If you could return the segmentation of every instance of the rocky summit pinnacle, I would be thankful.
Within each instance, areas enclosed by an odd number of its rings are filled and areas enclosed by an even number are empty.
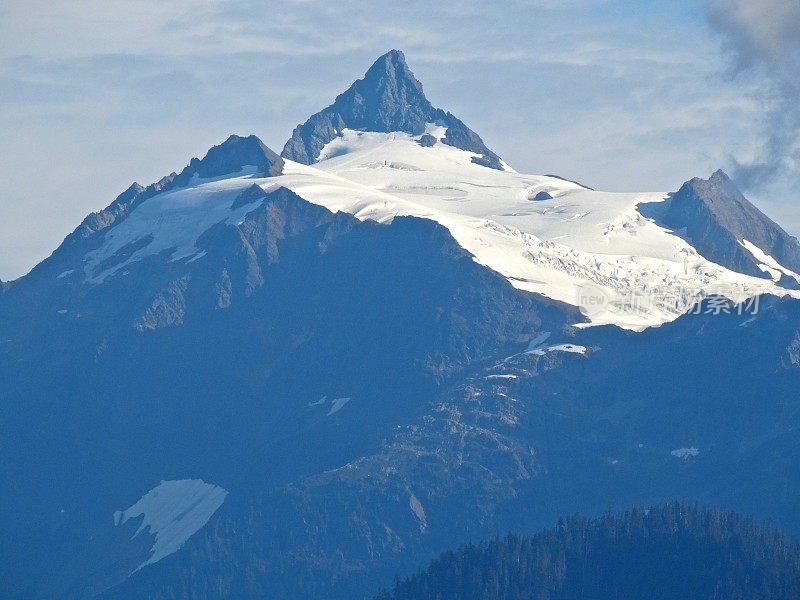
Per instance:
[[[346,122],[380,132],[403,131],[417,135],[423,134],[427,117],[432,114],[434,108],[424,95],[422,85],[415,77],[409,68],[401,51],[393,50],[378,59],[370,68],[363,79],[356,82],[343,94],[337,100],[335,105],[340,109]]]
[[[748,200],[723,170],[718,170],[708,179],[695,178],[687,182],[666,203],[661,223],[674,230],[681,232],[695,247],[699,253],[708,259],[738,272],[761,277],[768,276],[760,266],[761,260],[746,247],[746,243],[756,247],[785,267],[795,272],[800,272],[800,245],[796,238],[792,237]],[[791,278],[783,277],[782,282],[795,288],[798,283]]]
[[[190,179],[194,174],[202,178],[211,178],[238,172],[249,165],[257,168],[258,172],[268,176],[273,176],[281,174],[283,166],[283,159],[270,149],[257,137],[253,135],[243,137],[232,135],[221,144],[212,147],[203,159],[193,158],[185,169],[177,176],[176,181],[179,186],[185,184],[182,179]]]
[[[424,95],[422,84],[417,80],[407,64],[403,53],[398,50],[391,50],[376,60],[366,73],[363,79],[358,80],[336,98],[332,105],[313,115],[303,124],[297,126],[282,152],[283,157],[305,164],[311,164],[317,160],[323,147],[338,136],[344,128],[378,132],[403,132],[413,135],[423,135],[427,123],[438,123],[448,128],[443,143],[481,155],[473,159],[476,163],[493,168],[503,169],[498,156],[487,148],[479,136],[453,115],[433,106]]]

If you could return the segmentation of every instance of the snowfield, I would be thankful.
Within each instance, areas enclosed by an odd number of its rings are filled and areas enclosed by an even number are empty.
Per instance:
[[[752,243],[747,240],[742,240],[738,243],[749,252],[759,264],[759,268],[770,275],[775,282],[779,281],[783,274],[791,277],[800,284],[800,275],[780,265],[773,257],[768,255],[763,251]]]
[[[119,224],[109,230],[102,245],[86,257],[84,271],[89,282],[100,283],[127,264],[156,253],[171,251],[171,260],[203,260],[196,240],[209,228],[221,222],[236,225],[257,205],[253,204],[230,210],[237,195],[255,183],[268,192],[284,186],[310,202],[385,224],[400,214],[436,220],[448,229],[459,244],[474,255],[476,261],[505,276],[514,287],[578,306],[582,289],[589,285],[605,297],[601,309],[586,313],[592,324],[611,324],[637,330],[674,320],[699,300],[715,293],[739,302],[762,293],[800,296],[767,280],[736,273],[702,258],[689,243],[638,213],[637,204],[665,201],[666,193],[601,193],[562,179],[487,168],[470,162],[477,155],[437,142],[428,148],[418,144],[419,138],[403,133],[378,133],[347,130],[321,150],[320,159],[313,167],[286,161],[282,175],[263,179],[248,169],[214,181],[195,180],[191,186],[147,199]],[[797,278],[747,241],[741,242],[776,280],[782,272]],[[439,140],[444,134],[443,128],[429,124],[428,133]]]
[[[84,270],[89,282],[102,283],[105,278],[126,266],[147,256],[171,250],[171,260],[192,259],[201,252],[196,246],[197,239],[206,231],[220,222],[237,223],[254,207],[250,205],[241,206],[237,211],[231,211],[231,207],[239,193],[254,183],[253,175],[256,171],[256,167],[245,167],[241,172],[224,179],[203,180],[195,178],[190,186],[159,194],[145,201],[105,234],[104,243],[96,250],[87,254]],[[124,257],[105,268],[106,262],[115,257]],[[148,236],[152,236],[152,240],[138,248],[137,244],[147,240]]]
[[[331,416],[339,412],[344,406],[350,402],[351,398],[349,397],[345,397],[341,398],[337,398],[331,401],[331,407],[326,416]]]
[[[114,525],[119,526],[131,519],[142,517],[142,521],[133,538],[146,530],[155,535],[150,557],[136,568],[135,572],[148,565],[153,564],[180,549],[189,538],[203,527],[224,502],[228,492],[220,487],[206,483],[199,479],[191,480],[183,480],[163,481],[128,509],[114,513]]]

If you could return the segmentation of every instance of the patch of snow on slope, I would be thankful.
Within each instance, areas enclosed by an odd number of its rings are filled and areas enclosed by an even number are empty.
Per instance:
[[[530,341],[526,351],[530,352],[531,351],[535,350],[544,344],[551,336],[551,332],[543,332],[534,338]]]
[[[349,396],[344,398],[336,398],[331,401],[332,406],[326,416],[331,416],[335,414],[341,410],[346,404],[350,402],[351,398]]]
[[[447,132],[447,128],[442,125],[437,124],[433,123],[426,123],[425,129],[425,133],[432,136],[440,142],[445,137]]]
[[[671,455],[677,458],[685,460],[695,457],[699,455],[699,449],[695,447],[684,447],[671,451]]]
[[[412,493],[409,499],[409,507],[412,513],[419,523],[420,530],[424,532],[428,526],[427,516],[422,504],[416,496]]]
[[[584,346],[569,344],[559,344],[538,348],[528,352],[528,353],[541,356],[549,352],[562,352],[580,354],[585,354],[587,350]]]
[[[551,336],[551,332],[543,332],[532,340],[525,351],[505,358],[500,364],[506,363],[518,356],[527,355],[542,356],[549,352],[562,352],[578,354],[586,354],[587,348],[583,346],[568,343],[545,345],[544,344]],[[499,375],[490,375],[485,378],[513,377],[517,376]]]
[[[124,219],[105,233],[103,244],[96,250],[87,254],[84,269],[89,282],[98,283],[125,266],[137,261],[146,256],[168,251],[172,252],[170,257],[173,261],[196,256],[201,251],[196,246],[197,239],[212,226],[222,222],[235,223],[242,220],[245,214],[253,210],[253,206],[246,205],[232,211],[231,207],[239,193],[254,183],[253,175],[257,172],[257,167],[245,167],[240,173],[225,179],[193,180],[192,185],[159,194],[144,201]],[[117,255],[123,259],[96,273],[97,268]],[[144,242],[151,234],[154,238],[135,250],[129,256],[125,255],[126,250]]]
[[[220,487],[206,483],[199,479],[191,480],[183,480],[163,481],[128,509],[114,513],[114,525],[118,526],[133,518],[142,517],[142,522],[133,537],[147,529],[155,538],[150,557],[136,568],[135,572],[150,564],[155,563],[180,549],[191,536],[203,527],[224,502],[228,492]]]
[[[771,278],[776,282],[780,280],[782,275],[786,275],[793,278],[800,284],[800,275],[782,266],[771,256],[767,254],[762,250],[747,240],[742,240],[737,242],[748,251],[755,259],[758,263],[759,268],[763,271],[770,274]]]

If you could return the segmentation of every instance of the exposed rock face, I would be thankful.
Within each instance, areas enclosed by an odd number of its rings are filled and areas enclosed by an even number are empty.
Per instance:
[[[437,141],[435,137],[431,135],[426,133],[421,136],[418,143],[424,147],[431,147],[435,145]]]
[[[151,304],[135,322],[134,327],[137,331],[154,330],[170,326],[182,325],[186,309],[186,300],[185,295],[189,280],[189,276],[184,276],[172,282],[160,292],[156,296]]]
[[[474,162],[496,169],[502,169],[499,157],[487,148],[480,137],[451,113],[435,108],[424,95],[422,85],[410,70],[401,51],[392,50],[378,59],[367,72],[364,78],[357,81],[346,91],[338,96],[332,105],[313,115],[303,124],[296,127],[291,138],[286,144],[282,153],[283,157],[305,164],[311,164],[316,161],[323,147],[338,136],[344,128],[358,129],[376,132],[403,132],[413,135],[423,135],[426,123],[438,123],[448,128],[443,143],[482,155]],[[422,145],[430,145],[431,140],[426,138]]]
[[[231,210],[235,210],[241,207],[264,199],[268,194],[259,186],[257,184],[253,184],[252,186],[241,193],[234,202],[231,207]]]
[[[791,271],[800,272],[800,243],[747,200],[726,174],[721,170],[716,172],[707,180],[696,178],[687,182],[667,202],[657,220],[688,240],[703,257],[738,272],[761,277],[769,276],[758,266],[761,262],[742,243],[747,241]],[[789,284],[788,278],[784,277],[780,283]]]

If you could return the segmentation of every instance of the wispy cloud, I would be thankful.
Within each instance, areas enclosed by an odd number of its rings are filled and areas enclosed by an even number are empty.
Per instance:
[[[761,97],[764,103],[764,117],[763,122],[766,139],[751,160],[735,161],[735,177],[745,188],[754,189],[772,186],[777,178],[789,175],[796,185],[800,185],[800,0],[709,0],[709,21],[724,37],[724,42],[731,59],[731,74],[735,77],[757,76],[764,77],[768,84]]]

